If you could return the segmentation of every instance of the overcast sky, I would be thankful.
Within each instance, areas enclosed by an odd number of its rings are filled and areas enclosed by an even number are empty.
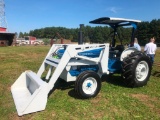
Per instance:
[[[117,17],[122,18],[135,19],[145,21],[150,21],[154,19],[160,19],[160,0],[4,0],[5,4],[5,11],[6,19],[8,26],[8,31],[11,32],[28,32],[31,30],[47,27],[53,27],[51,26],[59,27],[74,28],[78,28],[80,23],[81,24],[90,25],[88,21],[101,17]]]

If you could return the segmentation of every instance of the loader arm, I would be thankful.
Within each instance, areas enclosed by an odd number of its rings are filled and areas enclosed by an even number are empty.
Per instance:
[[[11,87],[11,90],[12,94],[16,107],[19,116],[26,114],[44,110],[46,106],[48,97],[48,94],[50,91],[55,85],[55,84],[59,77],[60,77],[64,78],[67,82],[71,81],[75,81],[77,76],[72,76],[70,71],[73,66],[81,67],[82,66],[88,66],[93,65],[91,66],[93,67],[89,69],[94,69],[96,68],[92,66],[99,66],[98,73],[100,76],[104,73],[109,73],[108,68],[108,62],[109,44],[94,44],[90,45],[53,45],[49,51],[42,64],[37,73],[37,74],[31,71],[27,71],[23,72],[20,76]],[[46,77],[49,81],[45,81],[41,79],[43,73],[46,69],[47,66],[50,66]],[[52,71],[53,67],[55,68],[53,74]],[[79,75],[81,71],[79,71]],[[87,69],[89,68],[84,68]]]

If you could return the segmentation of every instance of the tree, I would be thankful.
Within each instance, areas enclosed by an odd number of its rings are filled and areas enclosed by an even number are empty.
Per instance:
[[[19,37],[18,36],[18,33],[16,31],[15,33],[15,38]]]
[[[78,36],[79,28],[73,28],[57,27],[48,27],[44,28],[32,30],[29,33],[30,36],[34,36],[38,38],[46,38],[51,39],[57,32],[65,39],[69,39],[73,41],[73,42],[77,42],[78,40]],[[160,43],[160,19],[157,20],[155,19],[150,22],[145,21],[138,24],[137,31],[135,35],[135,37],[137,37],[139,41],[140,45],[145,45],[152,36],[153,36],[157,39],[155,40]],[[110,42],[112,39],[113,35],[109,36],[111,31],[113,31],[114,30],[110,27],[106,26],[100,26],[94,27],[88,26],[84,26],[83,33],[84,41],[89,41],[92,43],[110,43]],[[118,29],[118,33],[120,40],[124,41],[123,42],[123,44],[130,42],[131,37],[132,29],[131,27],[121,27],[119,28]],[[24,33],[20,32],[19,37],[22,37],[28,33]],[[117,42],[121,42],[119,41],[117,40]]]
[[[149,33],[150,23],[148,22],[143,22],[138,24],[137,33],[136,32],[137,37],[139,40],[140,45],[145,45],[148,41],[151,35],[151,33]]]
[[[44,44],[47,45],[50,43],[50,40],[46,38],[44,39],[43,40]]]
[[[24,36],[22,32],[19,33],[19,38],[23,38]]]
[[[29,36],[29,34],[25,32],[24,32],[23,36]]]
[[[151,21],[150,24],[150,28],[149,33],[152,35],[149,37],[155,37],[157,42],[158,41],[160,40],[160,19],[158,20],[155,19]]]

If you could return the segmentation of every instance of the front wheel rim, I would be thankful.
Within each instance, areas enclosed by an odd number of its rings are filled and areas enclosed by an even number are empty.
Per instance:
[[[85,94],[90,94],[90,95],[94,94],[97,88],[97,83],[96,79],[92,77],[89,77],[85,79],[82,85],[82,89]]]
[[[136,68],[136,74],[135,72],[136,78],[139,82],[140,81],[144,81],[148,75],[149,71],[149,69],[148,65],[146,61],[143,61],[139,62]]]

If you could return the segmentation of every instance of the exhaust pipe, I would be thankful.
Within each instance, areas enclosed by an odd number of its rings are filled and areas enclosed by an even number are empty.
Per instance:
[[[83,44],[83,32],[84,24],[80,24],[80,30],[78,34],[78,44]]]

